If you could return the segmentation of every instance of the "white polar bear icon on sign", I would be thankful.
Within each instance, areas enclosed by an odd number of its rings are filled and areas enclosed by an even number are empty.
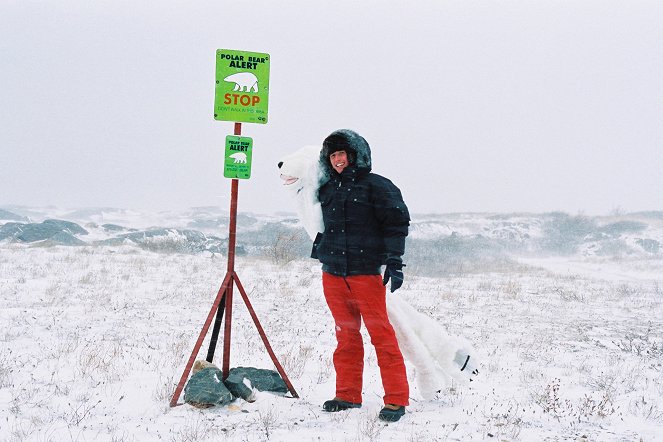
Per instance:
[[[233,159],[235,164],[236,163],[247,163],[247,157],[246,153],[242,152],[237,152],[230,155],[228,156]]]
[[[224,81],[232,83],[236,83],[232,91],[251,92],[258,92],[258,79],[253,73],[249,72],[239,72],[228,76],[224,78]]]

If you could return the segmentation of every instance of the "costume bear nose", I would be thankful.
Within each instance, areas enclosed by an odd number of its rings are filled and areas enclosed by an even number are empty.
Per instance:
[[[282,160],[281,162],[278,163],[278,168],[281,168],[283,164]]]

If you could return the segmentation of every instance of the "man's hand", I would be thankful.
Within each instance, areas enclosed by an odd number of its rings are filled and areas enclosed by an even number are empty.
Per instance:
[[[391,278],[391,282],[390,289],[391,293],[395,292],[403,284],[404,276],[402,270],[403,264],[399,263],[387,263],[383,279],[383,284],[385,287]]]

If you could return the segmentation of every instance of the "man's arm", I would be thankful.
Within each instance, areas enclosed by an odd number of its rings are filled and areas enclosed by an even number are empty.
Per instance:
[[[389,180],[380,176],[374,191],[374,205],[376,217],[382,228],[382,232],[386,255],[386,263],[402,264],[402,256],[405,250],[405,239],[408,234],[410,219],[409,211],[403,199],[400,190]]]

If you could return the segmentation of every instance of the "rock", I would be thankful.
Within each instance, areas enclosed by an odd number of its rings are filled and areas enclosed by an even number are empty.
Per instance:
[[[222,372],[216,367],[206,367],[191,376],[184,389],[184,402],[199,408],[206,408],[218,405],[225,405],[231,403],[234,399],[233,395],[226,387],[222,381]]]
[[[284,381],[276,371],[249,367],[237,367],[229,370],[228,378],[224,381],[227,388],[234,396],[239,397],[249,402],[254,402],[254,398],[253,389],[260,391],[268,391],[282,393],[286,393],[288,389]]]
[[[111,238],[103,240],[95,241],[92,243],[93,245],[104,246],[109,246],[113,247],[126,245],[126,244],[130,242],[124,238],[119,238],[115,237],[117,238]]]
[[[9,211],[2,209],[0,209],[0,220],[22,221],[27,221],[26,217],[21,216]]]
[[[186,230],[160,228],[121,234],[118,237],[132,242],[147,250],[165,253],[198,253],[204,251],[209,251],[213,253],[220,253],[222,239],[212,236],[208,237],[201,232],[193,230]]]
[[[66,232],[58,232],[50,238],[48,241],[53,243],[57,245],[76,246],[80,246],[87,245],[85,242]]]
[[[51,239],[59,233],[65,233],[72,236],[75,235],[84,235],[88,233],[87,231],[75,223],[61,220],[47,220],[38,224],[25,224],[23,225],[19,234],[14,237],[21,242],[27,242],[27,243]]]
[[[648,239],[636,238],[636,243],[641,246],[643,250],[649,253],[657,254],[661,248],[661,244],[657,241],[653,239]]]
[[[119,232],[127,230],[129,230],[124,227],[119,225],[107,223],[100,226],[107,232]]]
[[[192,374],[195,374],[203,369],[213,367],[218,369],[218,367],[214,364],[205,360],[196,360],[193,365],[192,370]]]
[[[86,235],[88,232],[77,224],[71,222],[59,220],[47,220],[41,223],[30,223],[26,224],[20,223],[7,223],[0,228],[0,240],[8,238],[25,243],[30,243],[49,240],[49,244],[70,245],[84,245],[84,242],[75,237],[75,235]]]
[[[49,219],[42,222],[41,225],[53,226],[60,229],[62,231],[69,233],[73,235],[87,235],[89,232],[77,224],[73,222],[61,220]]]
[[[23,226],[26,224],[12,222],[8,222],[0,227],[0,240],[8,238],[13,238],[19,234],[23,231]]]

